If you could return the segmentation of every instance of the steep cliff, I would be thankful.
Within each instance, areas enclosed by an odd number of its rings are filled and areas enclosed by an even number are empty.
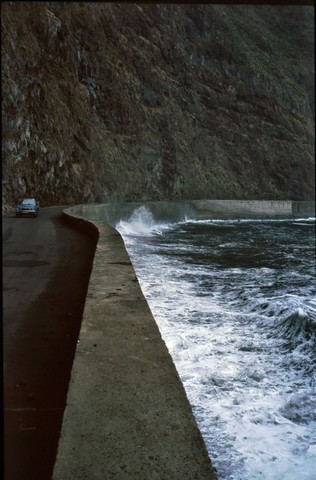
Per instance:
[[[295,6],[152,4],[116,4],[86,2],[1,2],[2,46],[3,207],[12,206],[20,195],[37,195],[42,205],[99,202],[114,200],[145,200],[186,198],[257,199],[287,199],[306,200],[314,198],[314,30],[313,7]]]

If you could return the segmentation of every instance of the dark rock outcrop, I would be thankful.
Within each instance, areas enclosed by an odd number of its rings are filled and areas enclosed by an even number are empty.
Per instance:
[[[284,199],[305,200],[314,199],[314,37],[313,6],[282,6],[158,4],[116,4],[85,2],[3,2],[1,6],[2,44],[3,207],[13,206],[18,196],[37,195],[42,205],[99,202],[118,200],[148,200],[185,198]]]

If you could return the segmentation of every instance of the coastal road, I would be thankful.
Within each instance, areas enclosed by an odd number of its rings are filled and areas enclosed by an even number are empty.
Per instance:
[[[38,218],[17,218],[13,215],[3,216],[3,364],[4,406],[4,480],[49,480],[53,470],[73,359],[78,337],[97,238],[95,233],[68,225],[62,213],[63,207],[42,208]]]

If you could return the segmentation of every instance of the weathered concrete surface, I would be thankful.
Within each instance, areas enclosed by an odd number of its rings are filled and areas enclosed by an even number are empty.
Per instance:
[[[81,330],[73,367],[57,457],[53,476],[54,480],[112,479],[145,480],[171,480],[216,479],[215,475],[180,379],[146,301],[142,294],[134,271],[120,235],[110,226],[94,220],[100,233],[87,295]],[[82,221],[86,220],[76,215]]]

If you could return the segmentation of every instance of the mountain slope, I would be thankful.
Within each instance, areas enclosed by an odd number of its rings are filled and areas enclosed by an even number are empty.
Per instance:
[[[116,4],[85,2],[5,2],[1,4],[2,44],[3,207],[14,205],[18,196],[35,194],[43,204],[66,204],[123,200],[146,200],[183,198],[282,199],[307,200],[314,198],[314,36],[313,7],[294,6],[154,4]]]

